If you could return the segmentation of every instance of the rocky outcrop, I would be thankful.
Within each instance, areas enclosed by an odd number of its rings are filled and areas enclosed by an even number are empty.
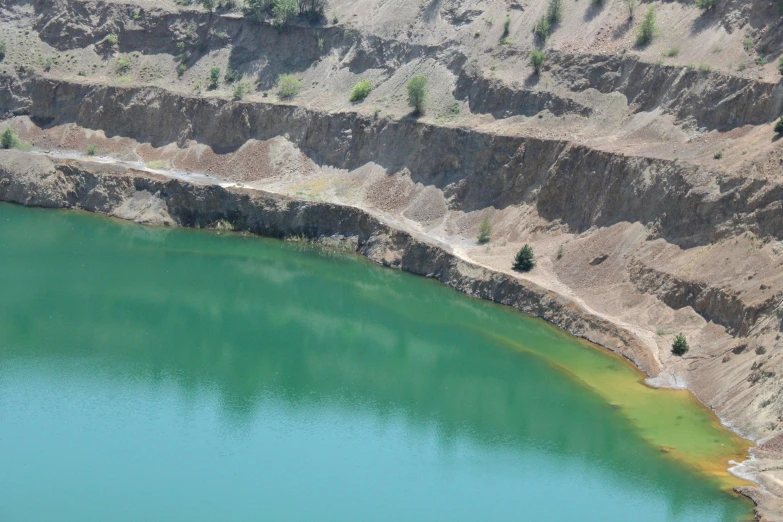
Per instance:
[[[157,146],[194,141],[211,146],[217,153],[236,150],[250,139],[265,140],[284,135],[317,163],[351,170],[372,162],[392,172],[408,169],[413,180],[442,189],[452,209],[470,211],[490,206],[500,208],[521,204],[534,205],[542,218],[563,223],[576,232],[620,222],[640,222],[651,227],[653,234],[684,246],[702,244],[747,230],[761,236],[783,237],[783,185],[777,182],[720,177],[706,169],[664,160],[621,155],[561,141],[506,135],[435,125],[409,120],[376,120],[353,113],[326,113],[289,105],[233,101],[219,98],[190,97],[155,87],[119,87],[95,85],[33,77],[24,85],[26,96],[15,95],[2,110],[11,112],[26,108],[34,122],[44,125],[75,123],[83,127],[104,130],[108,136],[125,136]]]
[[[631,55],[576,55],[565,53],[551,53],[552,75],[576,92],[591,88],[604,93],[620,92],[626,96],[629,105],[637,111],[650,111],[657,108],[674,115],[681,120],[692,120],[696,126],[711,129],[727,129],[748,124],[762,124],[776,119],[783,108],[783,84],[757,81],[710,71],[703,71],[688,67],[646,63]]]

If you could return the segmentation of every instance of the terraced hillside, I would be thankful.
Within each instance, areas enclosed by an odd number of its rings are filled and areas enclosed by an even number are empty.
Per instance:
[[[281,25],[269,12],[253,18],[237,2],[209,12],[202,6],[143,0],[0,1],[0,37],[6,48],[0,67],[0,111],[21,142],[15,151],[0,152],[0,199],[33,205],[83,208],[149,223],[190,226],[228,226],[274,236],[299,235],[347,244],[378,262],[437,278],[465,292],[515,306],[627,356],[649,375],[652,385],[688,387],[729,426],[761,444],[738,470],[762,486],[742,490],[759,503],[759,517],[783,518],[783,148],[774,127],[783,110],[783,86],[778,61],[783,51],[783,18],[774,2],[721,0],[705,11],[688,2],[642,3],[630,17],[626,0],[567,0],[545,40],[535,30],[547,13],[549,1],[332,0],[321,19],[294,18]],[[407,102],[406,82],[418,75],[427,77],[427,101],[423,114],[413,114]],[[538,266],[527,274],[511,271],[512,258],[523,244],[533,245]],[[656,19],[652,40],[638,45],[639,29],[651,7]],[[277,85],[281,75],[294,75],[297,94],[283,97]],[[671,353],[672,340],[682,331],[691,348],[683,358]],[[351,102],[350,91],[362,79],[373,85],[366,99]],[[478,244],[479,225],[486,218],[491,222],[491,241]],[[247,202],[269,192],[262,215]],[[531,64],[533,49],[546,56],[538,73]]]

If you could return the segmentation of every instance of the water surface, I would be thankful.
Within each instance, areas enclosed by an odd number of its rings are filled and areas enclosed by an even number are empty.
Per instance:
[[[725,491],[734,481],[725,471],[729,458],[742,459],[748,443],[727,432],[687,393],[648,389],[628,363],[512,310],[463,296],[438,283],[378,267],[360,258],[296,244],[197,231],[148,228],[85,214],[0,206],[0,521],[260,521],[420,521],[539,520],[734,521],[750,516],[751,504]]]

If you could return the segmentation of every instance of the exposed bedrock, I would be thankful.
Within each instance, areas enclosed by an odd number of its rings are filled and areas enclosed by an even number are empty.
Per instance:
[[[521,204],[534,205],[541,217],[566,224],[575,233],[624,221],[649,225],[651,234],[686,247],[710,242],[747,230],[759,236],[783,237],[783,186],[775,180],[748,179],[676,162],[618,154],[564,142],[434,125],[411,120],[375,120],[352,113],[326,113],[289,105],[229,101],[224,99],[188,97],[156,87],[117,87],[75,83],[33,76],[23,83],[7,75],[4,80],[8,93],[0,110],[28,112],[35,123],[46,126],[73,123],[91,129],[102,129],[109,136],[130,137],[156,146],[193,141],[211,146],[217,153],[234,151],[251,139],[265,140],[284,135],[318,164],[350,169],[373,162],[392,172],[408,169],[413,180],[442,189],[451,208],[467,211]]]

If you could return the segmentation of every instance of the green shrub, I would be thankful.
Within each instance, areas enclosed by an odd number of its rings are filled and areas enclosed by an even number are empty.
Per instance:
[[[677,47],[672,47],[664,53],[664,56],[669,57],[674,57],[678,56],[679,52],[679,48]]]
[[[779,120],[776,123],[774,130],[776,133],[783,134],[783,116],[781,116]]]
[[[354,86],[350,94],[349,100],[352,102],[362,101],[368,96],[372,89],[372,83],[368,80],[361,80]]]
[[[479,244],[484,244],[489,242],[491,238],[492,228],[491,221],[488,215],[485,215],[480,224],[479,228],[479,232],[477,240]]]
[[[764,56],[758,56],[756,61],[757,65],[762,66],[766,65],[768,62],[767,58]]]
[[[97,145],[93,144],[89,144],[86,148],[86,155],[89,156],[93,156],[97,155],[98,151]]]
[[[10,149],[18,146],[20,142],[18,137],[10,127],[6,127],[4,131],[0,135],[0,145],[5,149]]]
[[[722,151],[718,151],[714,153],[714,159],[719,160],[723,158],[723,153]]]
[[[546,59],[546,54],[542,51],[533,49],[531,52],[529,58],[530,65],[532,66],[536,74],[539,74],[542,66]]]
[[[327,0],[298,0],[298,6],[300,13],[304,15],[309,21],[314,22],[321,20],[324,16],[327,5]]]
[[[241,73],[235,70],[230,67],[228,67],[224,75],[224,79],[226,83],[233,83],[236,81],[241,79]]]
[[[547,7],[547,19],[551,25],[555,25],[562,20],[562,0],[549,0],[549,3]]]
[[[211,13],[215,9],[216,5],[216,0],[199,0],[201,5]]]
[[[237,101],[241,101],[248,90],[248,86],[243,82],[239,82],[234,88],[232,98]]]
[[[414,76],[407,82],[408,103],[414,110],[414,114],[420,114],[423,112],[426,101],[426,90],[427,78],[424,76]]]
[[[545,42],[549,37],[551,33],[551,24],[546,16],[542,16],[536,23],[534,27],[534,33],[540,40]]]
[[[4,60],[6,55],[7,50],[7,46],[5,42],[3,41],[4,42],[0,42],[0,61]]]
[[[689,347],[686,339],[680,332],[676,337],[672,345],[671,352],[676,355],[681,356],[689,351]]]
[[[265,12],[269,10],[273,5],[273,0],[245,0],[243,9],[243,13],[254,21],[259,22],[263,20]]]
[[[111,34],[107,36],[106,41],[112,46],[117,44],[118,42],[118,36],[114,34]]]
[[[783,57],[780,57],[778,62],[778,66],[780,74],[783,75]]]
[[[284,27],[294,19],[299,13],[299,4],[298,0],[275,0],[272,10],[274,17],[274,25],[280,29]]]
[[[117,60],[117,72],[123,73],[127,72],[131,64],[129,56],[120,56]]]
[[[640,46],[645,46],[651,42],[657,30],[656,21],[655,9],[653,5],[649,6],[642,22],[639,27],[636,42]]]
[[[695,5],[699,8],[703,10],[707,10],[712,8],[716,5],[716,0],[695,0]]]
[[[187,68],[185,64],[180,64],[177,69],[177,75],[181,77],[187,70]]]
[[[532,270],[535,266],[535,262],[533,250],[529,245],[525,244],[516,255],[512,267],[514,270],[526,272]]]
[[[295,76],[288,74],[279,75],[277,84],[278,94],[281,99],[291,99],[297,96],[301,89],[301,82]]]
[[[509,16],[507,16],[504,22],[504,27],[503,32],[501,37],[501,41],[505,40],[509,35],[510,27],[511,20]]]
[[[745,37],[743,40],[743,47],[746,52],[750,52],[753,49],[754,45],[753,41],[750,37]]]
[[[219,67],[211,67],[208,80],[208,87],[211,89],[215,89],[219,86],[220,76],[221,71]]]

